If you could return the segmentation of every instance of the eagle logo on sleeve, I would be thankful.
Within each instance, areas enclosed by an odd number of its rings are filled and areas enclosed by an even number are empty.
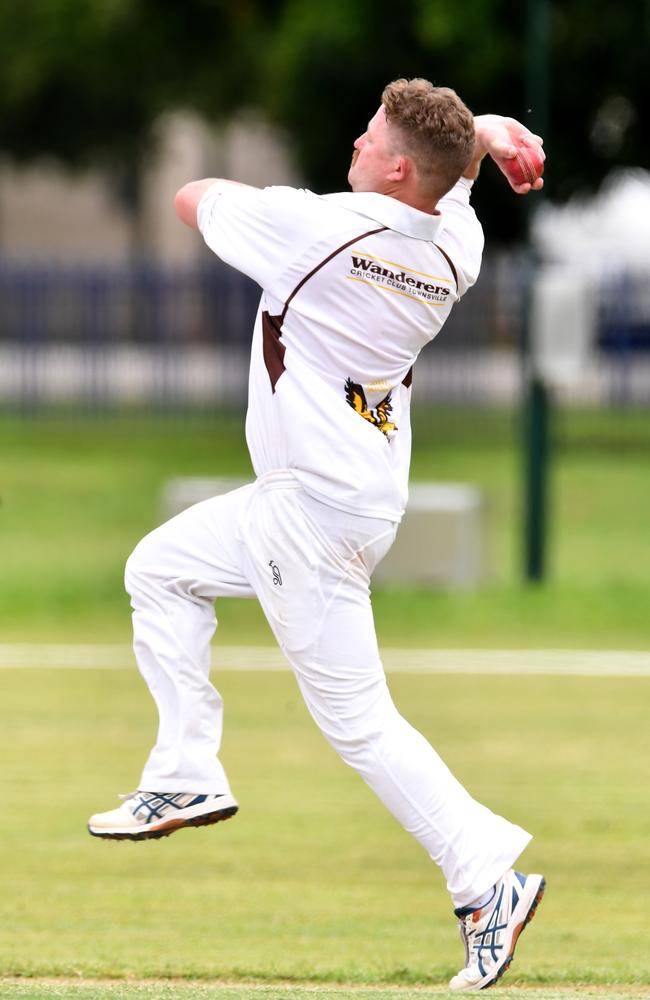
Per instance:
[[[357,413],[387,436],[398,428],[389,418],[392,411],[391,391],[373,408],[369,407],[366,398],[362,385],[353,382],[349,377],[345,384],[346,398],[347,402]]]

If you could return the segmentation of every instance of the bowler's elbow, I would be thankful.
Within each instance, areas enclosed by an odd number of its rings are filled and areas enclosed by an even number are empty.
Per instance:
[[[205,193],[217,182],[226,189],[231,188],[244,189],[252,191],[256,189],[238,182],[211,177],[190,182],[179,189],[174,200],[175,211],[181,221],[192,228],[198,228],[197,215],[199,204]]]
[[[174,206],[177,216],[183,223],[192,228],[198,228],[197,219],[197,210],[201,195],[197,190],[197,182],[190,182],[179,189],[176,194],[174,200]]]
[[[198,206],[204,194],[215,182],[217,178],[207,178],[186,183],[176,194],[174,202],[176,212],[181,221],[192,228],[198,228],[197,215]]]

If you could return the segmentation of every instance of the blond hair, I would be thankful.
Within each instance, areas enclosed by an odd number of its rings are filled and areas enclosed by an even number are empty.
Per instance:
[[[396,151],[401,151],[413,161],[422,186],[427,193],[439,198],[454,185],[470,163],[474,149],[474,120],[472,114],[453,89],[434,86],[427,79],[396,79],[383,90],[382,101]]]

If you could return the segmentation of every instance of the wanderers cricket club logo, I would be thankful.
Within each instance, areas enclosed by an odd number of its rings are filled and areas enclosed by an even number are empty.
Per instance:
[[[397,426],[388,419],[392,411],[391,392],[373,408],[369,408],[363,387],[348,378],[345,384],[347,402],[357,413],[387,436],[397,430]]]

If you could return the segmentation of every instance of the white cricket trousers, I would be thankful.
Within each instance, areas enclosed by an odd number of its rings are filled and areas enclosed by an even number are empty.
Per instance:
[[[391,698],[378,652],[368,585],[373,568],[390,547],[397,528],[392,522],[356,516],[325,506],[307,495],[290,473],[280,472],[266,475],[253,484],[193,506],[143,538],[127,562],[125,584],[132,598],[135,652],[140,669],[158,706],[160,721],[157,742],[148,759],[138,788],[148,791],[211,793],[230,792],[228,779],[218,757],[222,731],[223,701],[210,682],[210,641],[216,627],[214,600],[222,596],[257,597],[278,641],[294,671],[308,709],[329,743],[361,776],[405,829],[414,836],[441,868],[456,908],[467,905],[486,892],[510,866],[530,840],[530,835],[472,799],[422,735],[400,716]]]

